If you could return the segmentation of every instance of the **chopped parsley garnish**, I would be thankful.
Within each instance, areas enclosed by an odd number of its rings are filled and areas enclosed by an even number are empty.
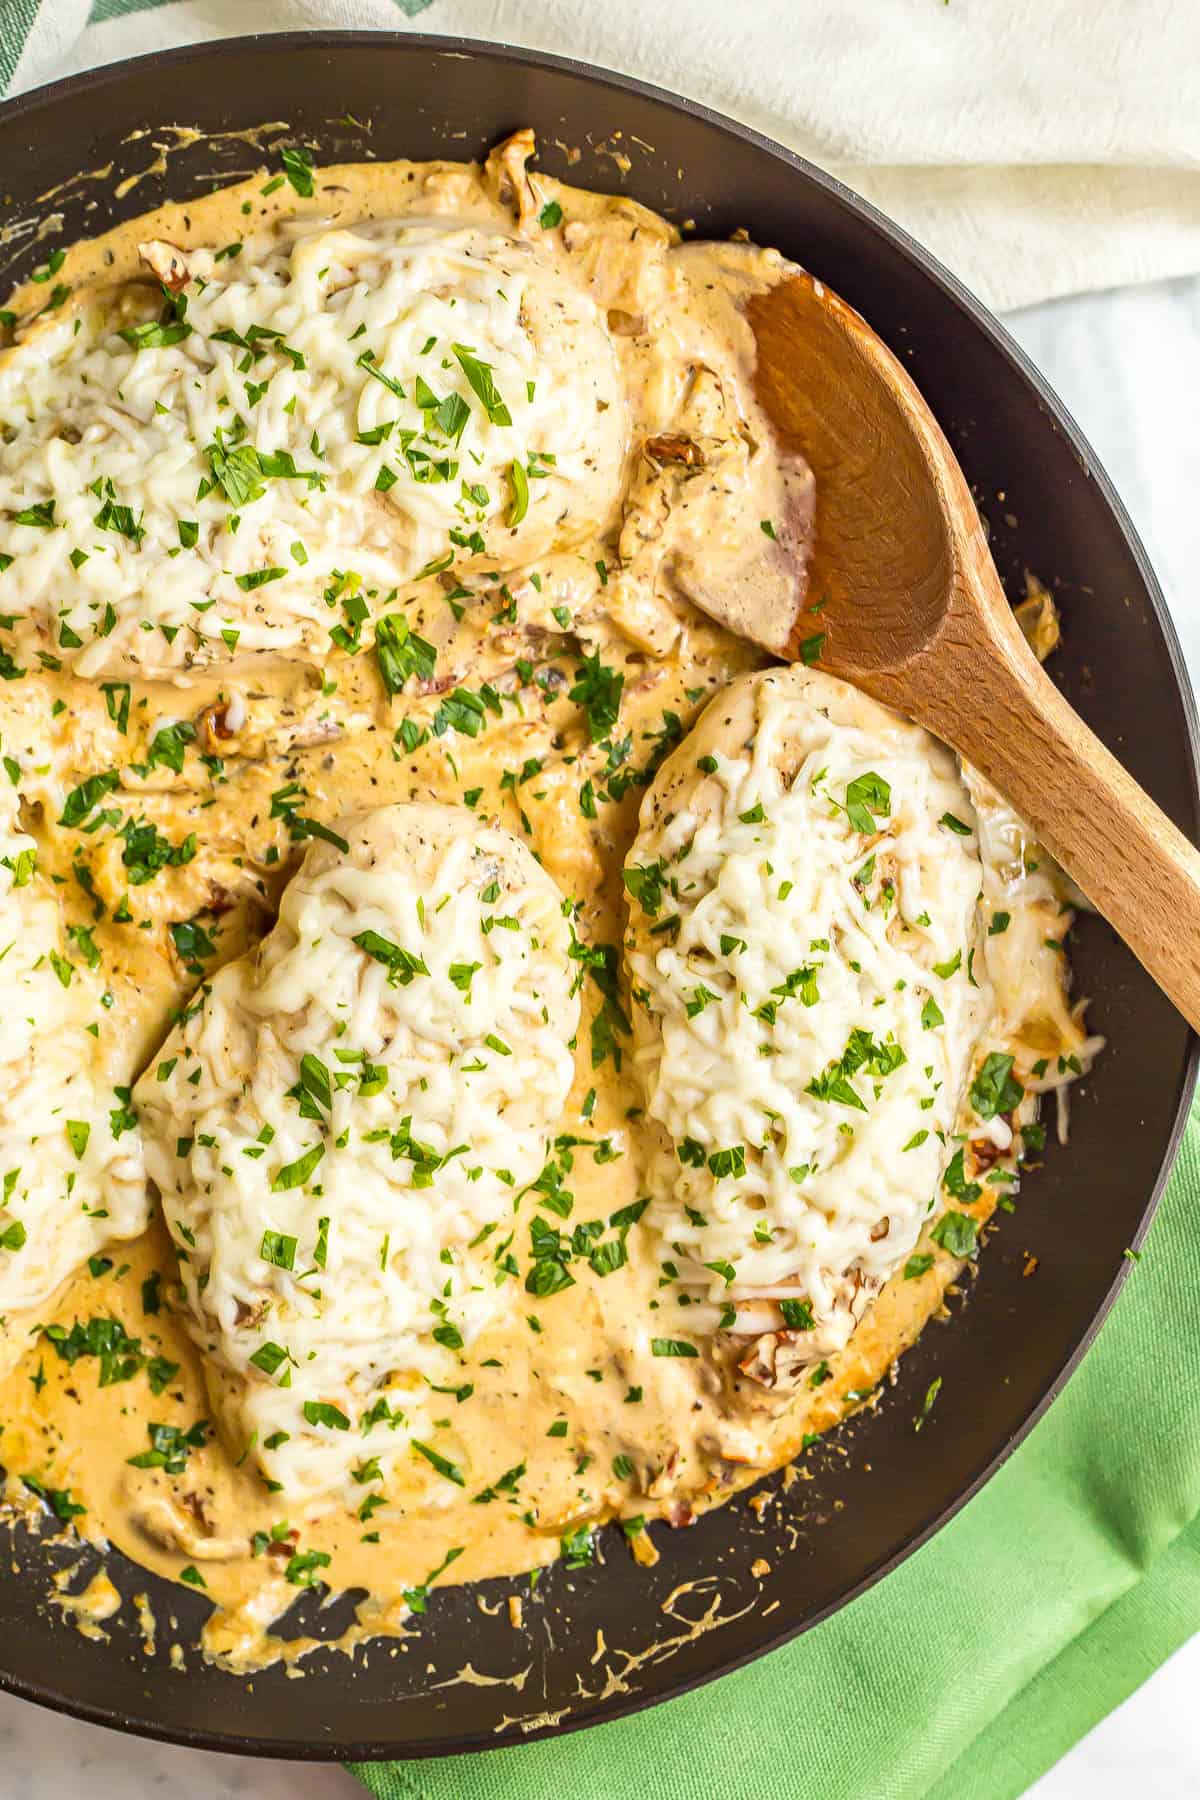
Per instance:
[[[284,1165],[277,1171],[271,1183],[272,1191],[280,1191],[304,1186],[324,1156],[326,1147],[324,1142],[318,1142],[292,1163]],[[294,1252],[294,1240],[283,1240],[292,1243]],[[270,1234],[264,1234],[264,1243]],[[291,1267],[291,1263],[279,1266]]]
[[[1012,1111],[1024,1097],[1024,1088],[1012,1074],[1014,1057],[997,1053],[989,1053],[974,1080],[969,1095],[971,1105],[980,1119],[989,1120],[998,1115]]]
[[[350,1420],[340,1408],[330,1402],[320,1401],[306,1401],[303,1405],[303,1416],[310,1425],[321,1425],[334,1429],[344,1431],[350,1429]]]
[[[369,957],[388,968],[388,985],[408,986],[416,975],[429,976],[429,969],[423,959],[373,930],[366,930],[355,935],[352,941]]]
[[[586,714],[591,741],[595,744],[608,737],[618,720],[625,674],[602,665],[598,651],[586,657],[576,672],[576,681],[568,693],[568,698],[582,706]]]
[[[923,1427],[930,1414],[941,1387],[943,1378],[939,1376],[934,1379],[927,1389],[922,1404],[921,1409],[914,1421],[914,1431],[919,1432]]]
[[[47,1487],[40,1479],[30,1475],[25,1475],[20,1478],[24,1487],[44,1502],[61,1522],[69,1523],[71,1519],[85,1514],[85,1507],[71,1499],[70,1489]]]
[[[289,1352],[282,1346],[272,1341],[266,1341],[249,1358],[250,1363],[269,1376],[273,1376],[281,1366],[289,1361]]]
[[[432,1466],[439,1474],[459,1487],[465,1487],[465,1477],[457,1465],[443,1456],[429,1445],[414,1438],[410,1441],[412,1449]]]
[[[131,685],[127,682],[110,681],[101,683],[101,689],[105,696],[105,702],[108,716],[122,735],[127,734],[131,694]]]
[[[575,1569],[587,1566],[595,1561],[595,1549],[593,1528],[587,1524],[581,1524],[560,1539],[560,1544],[562,1561],[568,1569]]]
[[[244,573],[236,577],[236,585],[243,591],[253,591],[263,586],[285,577],[288,572],[285,567],[273,566]]]
[[[179,1474],[184,1472],[190,1451],[204,1446],[208,1438],[209,1424],[202,1419],[185,1431],[174,1425],[161,1423],[148,1423],[147,1428],[151,1448],[127,1459],[131,1466],[144,1469],[161,1468],[168,1474]]]
[[[934,1226],[931,1235],[932,1239],[954,1257],[965,1258],[975,1255],[978,1236],[978,1223],[973,1217],[963,1212],[951,1210],[944,1213]]]
[[[486,705],[482,698],[461,687],[456,687],[451,694],[443,698],[434,716],[433,725],[434,734],[440,737],[451,729],[473,738],[478,737],[486,722]]]
[[[406,620],[398,613],[381,617],[376,626],[375,655],[381,678],[388,693],[393,695],[399,692],[412,674],[425,681],[432,679],[435,671],[437,652],[433,645],[411,630]]]
[[[71,1367],[82,1357],[95,1356],[100,1362],[99,1385],[104,1386],[132,1378],[141,1367],[140,1341],[128,1337],[120,1321],[112,1317],[104,1318],[96,1317],[84,1324],[77,1319],[69,1331],[61,1325],[46,1326],[41,1334],[53,1345],[57,1355]]]
[[[203,970],[200,959],[209,958],[216,954],[216,946],[208,932],[195,920],[170,923],[169,930],[175,949],[191,973],[202,974]]]
[[[878,828],[877,819],[890,816],[891,787],[883,777],[874,772],[867,772],[851,781],[847,786],[844,810],[852,828],[864,835],[873,834]]]
[[[100,510],[94,515],[94,523],[99,529],[111,531],[132,541],[136,547],[140,546],[145,533],[140,518],[135,520],[131,507],[116,502],[111,481],[105,484],[105,493]]]
[[[269,1230],[264,1231],[261,1241],[259,1255],[265,1261],[286,1270],[294,1269],[297,1244],[296,1237]]]
[[[60,824],[70,827],[80,827],[87,820],[103,798],[120,784],[120,775],[114,770],[99,773],[89,777],[68,794],[59,820]]]
[[[804,1091],[823,1102],[835,1102],[865,1112],[868,1106],[849,1079],[861,1070],[878,1079],[884,1079],[907,1061],[903,1048],[895,1042],[878,1043],[870,1032],[856,1026],[851,1032],[845,1052],[838,1062],[829,1064],[824,1072],[810,1081]]]
[[[307,1551],[294,1553],[289,1559],[284,1570],[285,1579],[289,1584],[301,1587],[311,1587],[317,1582],[317,1570],[329,1566],[331,1559],[329,1552],[313,1549]]]
[[[312,197],[314,193],[314,182],[313,159],[310,151],[302,146],[293,149],[285,148],[280,152],[285,177],[300,197]]]
[[[512,489],[512,496],[505,523],[511,528],[516,527],[525,517],[528,510],[529,498],[529,486],[527,472],[521,463],[514,459],[510,466],[509,477]]]
[[[471,387],[484,409],[490,422],[500,426],[512,426],[511,415],[495,384],[493,367],[476,357],[473,351],[466,345],[454,343],[451,348]]]
[[[177,774],[182,773],[187,745],[196,739],[196,727],[189,721],[178,721],[173,724],[159,728],[149,746],[147,763],[141,771],[147,773],[157,766],[165,766]]]
[[[332,1088],[330,1072],[326,1064],[313,1053],[305,1053],[300,1060],[300,1087],[326,1114],[332,1108]],[[320,1117],[320,1112],[313,1116]]]
[[[661,905],[664,881],[665,866],[660,859],[657,863],[642,865],[631,865],[623,870],[622,877],[625,888],[639,903],[644,913],[651,917],[656,915]]]

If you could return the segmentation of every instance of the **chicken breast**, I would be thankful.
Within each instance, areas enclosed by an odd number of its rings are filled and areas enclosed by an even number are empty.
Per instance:
[[[150,1217],[139,1130],[131,1109],[126,1044],[109,1010],[96,952],[86,929],[68,937],[57,892],[37,870],[36,843],[19,828],[17,791],[6,782],[0,790],[0,1369],[25,1348],[26,1332],[65,1279],[107,1244],[140,1236]]]
[[[10,626],[2,647],[19,668],[50,652],[81,675],[160,674],[264,651],[325,657],[332,640],[366,644],[395,591],[446,572],[508,571],[595,535],[615,512],[630,428],[613,344],[596,304],[532,243],[483,225],[415,219],[338,228],[288,225],[216,251],[143,245],[147,283],[48,307],[0,359],[0,545]]]
[[[845,1345],[871,1299],[912,1250],[936,1203],[975,1049],[993,1004],[980,947],[981,872],[974,811],[952,754],[920,730],[831,677],[798,667],[746,676],[717,697],[661,770],[643,804],[640,830],[624,872],[630,907],[625,952],[634,1009],[636,1073],[658,1136],[647,1221],[661,1236],[689,1327],[746,1334],[786,1327],[794,1360],[807,1365]]]
[[[561,895],[530,853],[505,831],[479,825],[466,809],[414,803],[349,815],[312,848],[284,894],[277,925],[256,953],[224,967],[199,995],[136,1088],[149,1162],[179,1259],[180,1276],[226,1442],[234,1456],[249,1455],[289,1504],[315,1507],[343,1496],[358,1505],[373,1461],[388,1470],[389,1490],[441,1493],[464,1481],[454,1444],[433,1441],[460,1378],[460,1352],[519,1291],[510,1246],[519,1191],[538,1174],[571,1081],[577,1011]]]

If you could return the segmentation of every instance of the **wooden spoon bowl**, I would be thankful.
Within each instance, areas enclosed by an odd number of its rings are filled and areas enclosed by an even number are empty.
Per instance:
[[[906,714],[958,751],[1010,800],[1100,913],[1104,915],[1190,1023],[1200,1031],[1200,854],[1134,781],[1064,699],[1028,647],[1002,588],[970,489],[943,433],[909,375],[857,312],[807,273],[792,271],[746,306],[757,347],[756,390],[784,461],[801,456],[816,476],[815,518],[807,535],[784,523],[774,544],[766,538],[758,565],[724,588],[704,588],[692,595],[704,610],[781,657],[818,664]]]

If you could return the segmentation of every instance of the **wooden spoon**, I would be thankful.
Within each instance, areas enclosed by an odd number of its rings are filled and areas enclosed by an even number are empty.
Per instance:
[[[1200,1030],[1200,854],[1086,726],[1058,691],[1026,643],[1002,589],[966,479],[928,407],[902,366],[858,314],[810,275],[795,272],[748,302],[746,311],[757,342],[756,390],[785,458],[801,455],[815,474],[815,522],[807,530],[811,499],[796,482],[798,518],[779,522],[776,543],[764,536],[762,557],[727,584],[687,583],[687,592],[707,613],[785,659],[814,662],[912,718],[960,753],[1008,798],[1196,1030]]]

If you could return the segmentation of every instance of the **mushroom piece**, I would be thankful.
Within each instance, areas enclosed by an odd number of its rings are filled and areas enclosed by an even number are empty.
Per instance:
[[[137,246],[139,258],[149,269],[162,286],[173,294],[181,291],[191,278],[191,272],[184,253],[180,248],[164,240],[150,240]]]
[[[651,461],[658,464],[669,462],[680,463],[692,468],[703,467],[705,460],[704,452],[694,440],[681,433],[662,433],[647,439],[643,446],[644,452]]]
[[[523,229],[532,224],[537,212],[537,197],[529,180],[526,165],[536,151],[536,138],[532,129],[527,127],[514,132],[491,151],[485,163],[485,183],[501,204],[512,208],[518,226]]]
[[[788,1328],[768,1331],[755,1340],[749,1352],[737,1365],[742,1375],[766,1390],[793,1390],[814,1366],[838,1354],[847,1345],[883,1283],[855,1268],[837,1286],[836,1298],[828,1313],[808,1331]]]
[[[131,1482],[129,1502],[131,1519],[137,1529],[161,1548],[187,1556],[194,1561],[230,1561],[246,1556],[247,1537],[222,1537],[209,1532],[199,1506],[188,1507],[187,1501],[195,1496],[179,1497],[163,1488],[145,1489]]]

